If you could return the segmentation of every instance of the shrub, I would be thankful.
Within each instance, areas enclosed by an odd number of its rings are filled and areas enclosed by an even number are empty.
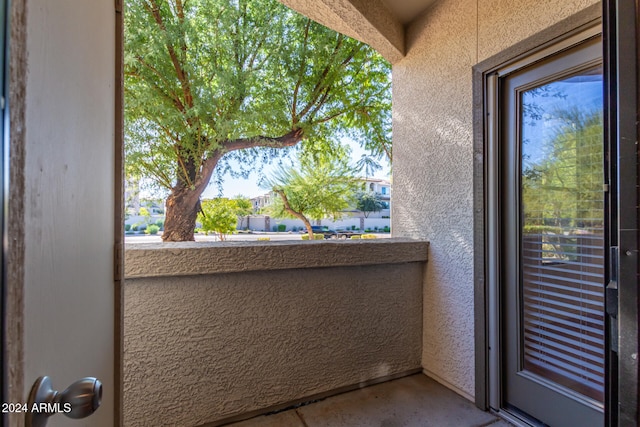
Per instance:
[[[383,230],[383,231],[388,233],[389,231],[390,233],[390,228],[389,226],[385,226]]]
[[[322,234],[314,234],[314,240],[322,240],[324,239],[324,235]],[[309,235],[307,234],[303,234],[301,237],[302,240],[309,240]]]
[[[277,229],[278,232],[282,232],[286,231],[286,225],[284,224],[278,224]]]
[[[523,234],[536,234],[549,233],[562,234],[563,231],[562,228],[558,227],[542,225],[525,225],[523,228]]]
[[[352,225],[351,228],[352,231],[355,231],[356,230],[356,226],[354,225]]]
[[[257,241],[270,241],[270,237],[258,237]]]
[[[155,225],[159,227],[160,230],[163,230],[164,228],[164,220],[160,219],[156,221]]]
[[[278,226],[274,225],[272,228],[272,231],[275,232],[278,230]]]
[[[375,239],[378,237],[373,234],[363,234],[361,237],[361,239]]]
[[[131,230],[134,231],[138,231],[139,223],[135,223],[131,226]]]
[[[131,227],[131,224],[125,224],[124,226],[124,230],[126,231],[130,231]]]
[[[294,226],[293,226],[291,230],[292,232],[296,232],[298,231],[298,227]]]
[[[147,224],[142,224],[138,225],[137,229],[139,230],[137,231],[146,231],[147,227]]]
[[[160,227],[154,224],[153,224],[149,226],[147,230],[149,235],[156,235],[158,232],[160,228]]]

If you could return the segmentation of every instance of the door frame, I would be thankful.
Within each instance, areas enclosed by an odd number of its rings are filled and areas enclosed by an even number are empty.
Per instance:
[[[3,0],[0,4],[0,48],[2,52],[0,63],[2,70],[2,79],[0,79],[1,96],[4,101],[1,107],[2,123],[0,154],[0,244],[2,248],[2,255],[0,261],[0,349],[2,353],[0,357],[0,376],[2,383],[0,390],[0,402],[8,402],[8,378],[9,366],[6,359],[6,351],[7,345],[6,336],[7,332],[6,328],[8,320],[6,316],[7,266],[8,250],[6,237],[8,224],[6,207],[9,195],[8,165],[9,143],[8,139],[9,133],[8,84],[8,27],[8,0]],[[0,417],[0,426],[8,425],[8,416],[3,413]]]
[[[25,147],[26,143],[25,132],[25,100],[27,69],[26,37],[27,33],[26,20],[26,1],[8,1],[8,38],[7,42],[10,55],[8,63],[9,70],[7,74],[8,86],[9,125],[4,136],[9,152],[8,188],[9,198],[7,217],[7,262],[5,297],[5,339],[6,346],[4,355],[7,368],[6,374],[7,402],[21,402],[25,399],[24,390],[24,279],[25,244],[24,222],[25,208]],[[8,426],[19,426],[23,424],[21,415],[8,413]]]
[[[4,387],[1,392],[3,402],[25,402],[27,391],[24,375],[24,314],[25,214],[25,183],[26,107],[27,57],[27,1],[6,0],[6,34],[5,80],[8,107],[4,112],[5,127],[3,136],[3,181],[0,190],[4,192],[4,234],[2,242],[5,269],[2,278],[2,293],[4,305],[0,307],[2,311],[2,342],[1,373]],[[116,182],[114,188],[114,263],[113,272],[115,312],[113,317],[114,327],[113,351],[114,355],[113,380],[114,388],[114,427],[122,426],[122,397],[123,383],[122,360],[123,351],[124,251],[124,188],[124,88],[123,57],[124,35],[123,0],[114,0],[115,28],[114,46],[115,50],[114,115],[115,120],[114,141],[115,159],[114,163]],[[12,413],[0,418],[0,426],[19,427],[24,425],[24,414]]]
[[[638,395],[638,332],[639,322],[638,309],[639,301],[638,288],[640,267],[639,256],[639,219],[638,208],[639,199],[638,188],[640,184],[638,150],[639,130],[638,117],[640,101],[639,85],[640,67],[639,45],[640,37],[640,6],[637,1],[603,0],[605,80],[605,130],[610,141],[609,196],[611,222],[609,246],[618,248],[617,255],[611,259],[610,288],[613,281],[614,292],[607,301],[608,311],[616,313],[609,320],[611,335],[617,338],[612,340],[609,353],[609,386],[608,405],[610,409],[607,421],[610,426],[637,426],[639,422]]]
[[[484,410],[500,410],[501,403],[499,334],[500,326],[496,308],[499,304],[496,282],[500,259],[497,255],[497,240],[489,236],[495,236],[499,219],[496,208],[497,190],[496,185],[497,145],[490,140],[497,130],[498,115],[488,109],[497,95],[497,71],[505,73],[536,61],[550,54],[579,41],[581,31],[604,23],[603,43],[606,47],[611,41],[610,31],[625,32],[615,40],[625,40],[621,45],[613,42],[620,54],[616,58],[624,57],[628,62],[620,67],[608,63],[612,61],[606,50],[602,60],[605,64],[605,86],[609,92],[622,86],[620,93],[631,99],[616,99],[611,105],[622,105],[626,115],[611,117],[617,123],[627,123],[627,139],[636,142],[637,82],[637,67],[635,5],[628,3],[623,7],[614,0],[606,0],[603,23],[603,4],[596,4],[564,20],[480,63],[473,68],[474,160],[474,221],[475,353],[475,390],[476,406]],[[625,170],[625,175],[618,173],[618,179],[625,179],[625,188],[610,189],[609,194],[616,195],[628,230],[627,245],[631,254],[620,266],[619,283],[626,282],[626,307],[619,308],[626,325],[620,323],[620,350],[627,348],[628,358],[621,363],[620,375],[607,369],[608,374],[614,382],[619,375],[623,379],[619,388],[629,394],[621,402],[620,412],[631,411],[628,420],[635,419],[637,404],[637,361],[631,357],[637,353],[637,288],[637,232],[638,214],[635,209],[637,176],[636,169],[637,147],[633,144],[626,144],[612,163],[616,171]],[[609,425],[615,425],[616,416],[607,413],[608,409],[614,409],[610,402],[616,402],[618,386],[609,388],[605,414]],[[618,80],[610,85],[607,79],[607,68],[626,71],[626,76],[617,75]],[[614,21],[619,25],[613,25],[608,21],[616,9],[625,18]],[[608,112],[613,112],[605,100],[605,122]],[[619,425],[638,425],[633,423]]]

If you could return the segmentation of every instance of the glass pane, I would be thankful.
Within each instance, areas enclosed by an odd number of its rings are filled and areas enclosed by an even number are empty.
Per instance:
[[[604,386],[604,281],[603,276],[604,234],[603,161],[603,98],[602,67],[581,72],[526,91],[521,94],[521,224],[522,319],[523,365],[524,369],[584,395],[602,402]]]

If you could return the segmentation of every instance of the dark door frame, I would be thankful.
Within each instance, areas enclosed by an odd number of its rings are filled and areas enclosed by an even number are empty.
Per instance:
[[[495,95],[495,81],[488,77],[496,70],[511,64],[518,64],[525,57],[539,55],[553,43],[570,38],[572,33],[602,20],[605,70],[605,123],[605,131],[613,142],[610,157],[610,175],[613,179],[609,181],[610,207],[615,215],[612,223],[611,242],[620,247],[620,258],[616,267],[620,302],[617,320],[610,322],[618,326],[619,352],[607,355],[609,382],[606,411],[607,425],[634,426],[638,425],[638,272],[638,152],[638,127],[636,121],[638,109],[638,44],[639,36],[638,9],[634,1],[604,0],[603,4],[594,5],[554,25],[475,66],[473,70],[474,113],[474,244],[475,328],[476,406],[487,411],[500,396],[499,385],[492,381],[490,373],[500,368],[491,365],[490,348],[499,344],[489,331],[496,326],[497,319],[491,315],[490,305],[493,297],[490,282],[500,261],[490,254],[495,250],[495,242],[490,239],[488,231],[499,219],[488,208],[491,197],[496,197],[495,189],[488,185],[496,177],[489,166],[497,154],[486,139],[496,125],[495,119],[487,109],[487,99]]]
[[[0,396],[1,402],[9,402],[9,367],[7,357],[7,295],[8,291],[7,280],[8,241],[8,217],[9,183],[8,175],[9,165],[9,110],[8,105],[9,47],[9,0],[1,0],[0,5],[0,48],[2,52],[0,59],[0,66],[2,70],[0,74],[0,107],[2,124],[0,128],[1,135],[0,160],[0,244],[2,248],[2,255],[0,261],[0,328],[0,376],[2,383],[0,390]],[[8,425],[8,414],[2,413],[0,420],[0,426]]]
[[[618,249],[611,258],[606,310],[611,314],[609,321],[611,339],[610,343],[609,362],[608,424],[612,426],[638,426],[638,280],[639,276],[638,229],[638,186],[640,182],[638,176],[638,73],[639,65],[638,44],[640,27],[638,5],[635,1],[603,0],[605,80],[605,130],[610,141],[609,164],[609,199],[611,222],[609,237],[609,245]]]

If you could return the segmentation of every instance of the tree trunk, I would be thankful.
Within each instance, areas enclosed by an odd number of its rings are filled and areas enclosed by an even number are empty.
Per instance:
[[[187,173],[187,177],[181,176],[168,197],[166,203],[165,230],[161,238],[166,242],[194,241],[194,232],[197,216],[200,210],[200,196],[208,185],[214,170],[219,161],[225,153],[237,150],[260,147],[279,148],[294,146],[303,139],[303,129],[294,129],[279,138],[273,138],[261,136],[245,139],[239,139],[224,142],[221,148],[216,149],[203,163],[200,168],[190,157],[188,153],[181,153],[180,157],[184,162],[183,166]]]
[[[179,186],[175,186],[172,190],[166,201],[166,216],[164,225],[165,229],[162,236],[163,242],[194,241],[194,232],[197,216],[200,210],[200,202],[199,198],[200,194],[195,191],[185,187]]]
[[[303,222],[307,230],[309,236],[309,240],[315,240],[315,237],[313,233],[312,227],[310,223],[307,219],[307,218],[301,215],[301,218],[300,218]]]

